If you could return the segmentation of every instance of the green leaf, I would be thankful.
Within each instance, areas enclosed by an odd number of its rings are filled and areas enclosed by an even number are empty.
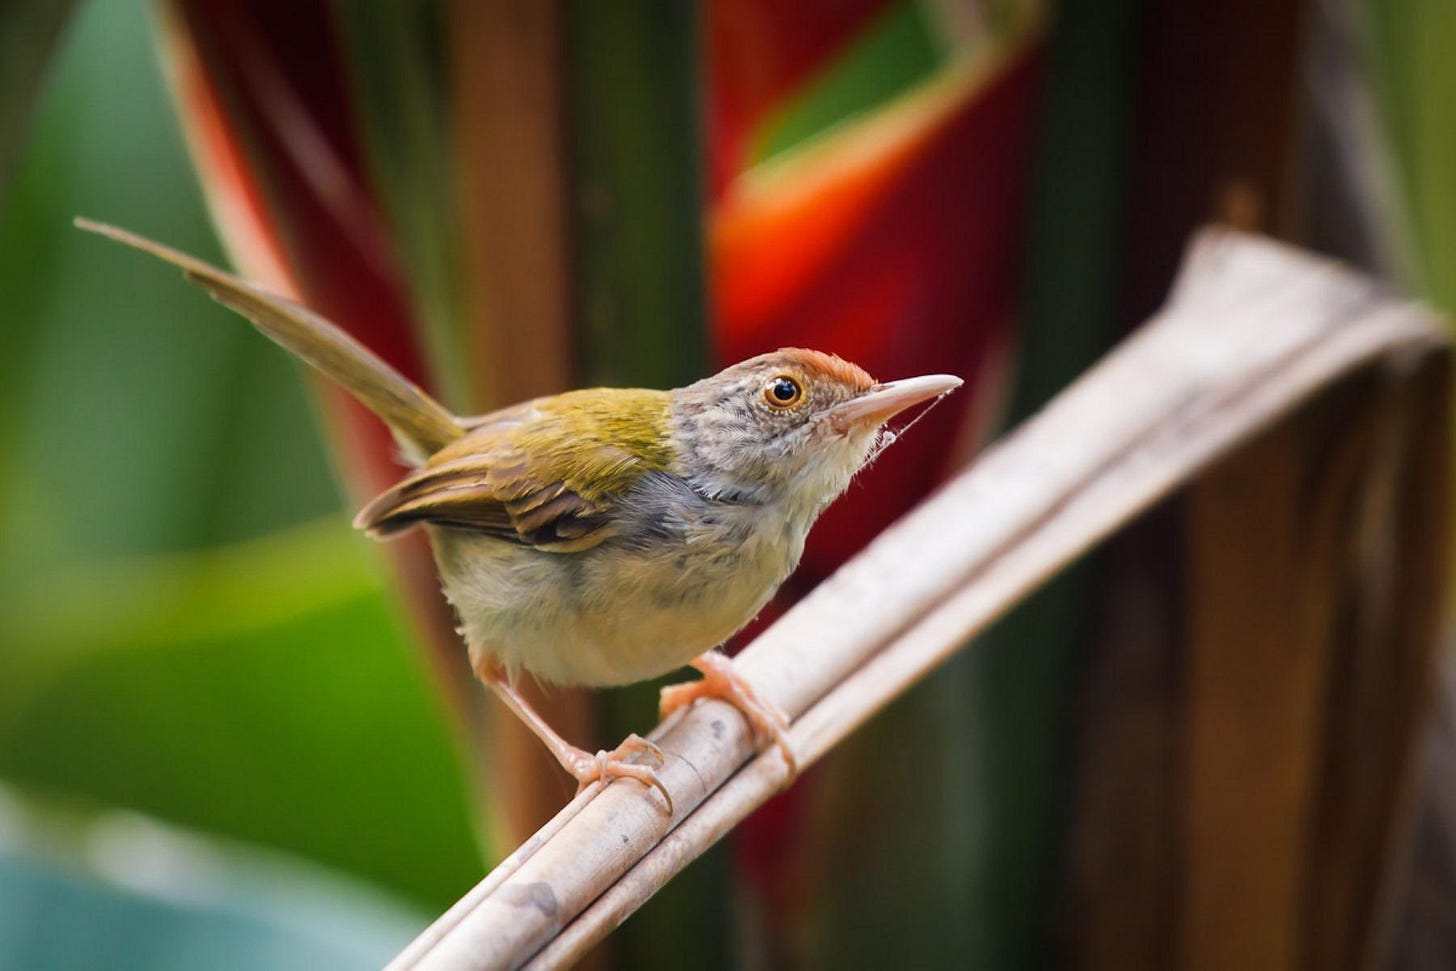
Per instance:
[[[1456,178],[1456,117],[1450,109],[1450,93],[1456,89],[1456,63],[1450,54],[1456,47],[1456,5],[1408,0],[1373,0],[1362,5],[1369,24],[1369,46],[1376,82],[1376,94],[1394,162],[1405,230],[1416,264],[1414,282],[1449,313],[1456,313]]]
[[[6,191],[49,60],[74,7],[74,0],[8,0],[0,8],[0,203],[5,199]]]
[[[481,873],[465,809],[465,783],[436,701],[384,599],[381,579],[366,568],[361,541],[333,521],[262,542],[213,552],[144,558],[43,578],[0,599],[0,612],[17,619],[0,674],[0,774],[17,781],[139,810],[186,825],[292,851],[377,881],[437,906],[450,902]],[[78,580],[77,596],[63,600],[57,592]]]
[[[790,99],[763,128],[753,159],[758,163],[786,151],[841,122],[894,98],[931,74],[941,63],[931,25],[927,22],[925,4],[900,1],[875,20],[826,67],[819,76]]]
[[[84,821],[68,818],[74,840],[57,853],[55,827],[43,827],[42,837],[50,842],[43,853],[20,854],[0,846],[0,965],[19,968],[359,968],[378,967],[396,953],[423,923],[424,918],[357,884],[282,857],[178,832],[131,814],[101,812]],[[0,791],[10,811],[21,803],[9,793]]]
[[[568,92],[575,215],[577,309],[582,328],[583,372],[590,383],[671,388],[701,377],[708,362],[705,301],[699,22],[694,4],[635,1],[611,5],[575,0],[567,4]]]
[[[148,267],[71,228],[71,217],[83,213],[135,227],[211,260],[219,256],[153,59],[144,3],[105,0],[84,7],[60,52],[8,201],[0,215],[0,292],[5,295],[6,354],[0,356],[0,497],[14,513],[0,519],[0,576],[77,556],[186,549],[253,536],[339,507],[297,377],[282,354],[229,313],[199,295],[164,267]]]
[[[464,363],[465,326],[460,285],[457,173],[454,169],[445,18],[440,0],[403,4],[386,0],[344,0],[337,12],[343,30],[354,110],[361,123],[375,194],[380,198],[407,271],[406,276],[442,399],[461,410],[473,399]]]
[[[349,533],[297,374],[278,350],[163,267],[149,266],[72,229],[70,219],[80,212],[128,225],[213,260],[218,256],[153,57],[144,2],[98,0],[82,7],[65,41],[0,220],[0,274],[7,353],[0,357],[0,609],[0,775],[103,804],[125,805],[204,830],[288,849],[400,890],[438,909],[480,875],[459,763],[438,705],[395,619],[371,547]]]

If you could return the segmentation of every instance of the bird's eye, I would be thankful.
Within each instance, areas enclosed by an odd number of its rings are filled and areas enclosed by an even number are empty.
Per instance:
[[[770,405],[777,408],[786,408],[794,406],[801,401],[803,394],[800,384],[792,378],[785,376],[778,376],[769,382],[765,387],[763,394],[765,401]]]

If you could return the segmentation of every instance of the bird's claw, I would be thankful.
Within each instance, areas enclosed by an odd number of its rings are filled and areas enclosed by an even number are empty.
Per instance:
[[[788,782],[798,775],[798,763],[788,735],[790,719],[779,707],[761,699],[750,683],[735,670],[729,658],[715,651],[709,651],[691,663],[703,676],[700,680],[664,687],[660,694],[659,714],[661,719],[705,697],[715,697],[732,704],[744,715],[762,748],[772,743],[781,751],[788,770]]]
[[[640,759],[639,764],[644,763],[660,769],[665,763],[665,757],[660,747],[651,741],[635,733],[629,734],[612,754],[612,758],[627,758],[645,755],[646,759]]]
[[[649,787],[657,789],[666,800],[669,816],[675,811],[672,796],[654,769],[664,764],[664,755],[658,746],[634,733],[630,735],[613,751],[600,750],[594,756],[581,750],[565,768],[578,782],[578,792],[598,780],[604,785],[617,778],[632,778]],[[632,761],[635,757],[646,755],[646,760]]]

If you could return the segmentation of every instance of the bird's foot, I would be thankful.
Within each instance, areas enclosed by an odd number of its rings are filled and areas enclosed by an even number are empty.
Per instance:
[[[762,747],[772,744],[778,747],[787,765],[790,781],[798,774],[798,762],[788,736],[790,719],[780,708],[760,698],[750,683],[736,671],[730,658],[716,651],[708,651],[690,663],[704,676],[699,680],[665,687],[661,690],[659,711],[661,719],[705,697],[718,698],[732,704],[744,715]]]
[[[660,791],[666,801],[669,814],[673,813],[673,800],[668,790],[654,769],[664,764],[663,754],[658,746],[634,733],[630,735],[612,752],[602,750],[594,754],[572,747],[559,757],[562,765],[578,782],[578,793],[593,782],[601,781],[604,785],[616,778],[631,778]],[[646,759],[642,761],[631,760],[644,755]]]
[[[616,778],[633,778],[645,785],[659,790],[666,800],[669,814],[673,813],[673,799],[653,768],[664,765],[663,755],[659,747],[635,734],[631,735],[612,752],[600,751],[594,755],[569,743],[553,729],[511,682],[507,673],[488,660],[477,668],[480,678],[501,700],[545,745],[566,771],[579,782],[578,792],[597,780],[605,784]],[[644,755],[646,760],[632,760]]]

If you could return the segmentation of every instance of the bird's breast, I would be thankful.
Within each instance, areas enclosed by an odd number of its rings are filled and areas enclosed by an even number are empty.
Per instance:
[[[662,675],[720,644],[754,617],[796,565],[802,552],[804,531],[778,520],[772,508],[751,506],[704,507],[687,513],[649,537],[634,534],[630,523],[621,536],[581,553],[551,553],[511,544],[480,534],[444,528],[431,530],[445,591],[458,612],[475,664],[487,658],[514,672],[523,670],[546,682],[598,686],[625,684]]]

